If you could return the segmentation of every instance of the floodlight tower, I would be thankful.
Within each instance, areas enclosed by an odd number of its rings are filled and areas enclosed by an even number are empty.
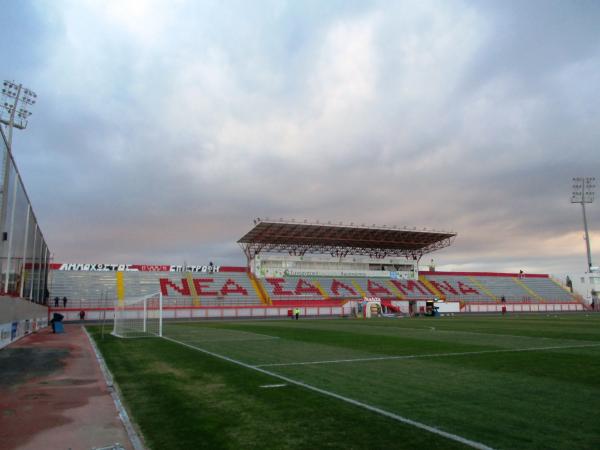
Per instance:
[[[34,105],[37,101],[37,97],[36,93],[12,81],[5,80],[2,85],[0,109],[0,123],[5,125],[6,132],[0,124],[0,132],[7,148],[7,152],[4,163],[4,170],[2,194],[4,196],[8,189],[8,181],[12,156],[12,137],[14,128],[21,129],[25,129],[28,123],[28,119],[31,114],[28,108]],[[2,224],[6,213],[6,202],[3,197],[2,204],[2,210],[0,216],[0,224]]]
[[[8,286],[12,245],[12,239],[16,206],[16,197],[19,177],[15,163],[15,174],[13,178],[11,215],[8,233],[4,229],[8,205],[7,197],[11,163],[13,163],[12,144],[13,128],[25,129],[28,123],[28,119],[31,114],[29,108],[37,102],[37,94],[29,89],[12,81],[5,80],[2,84],[0,110],[0,133],[7,149],[4,160],[2,192],[2,201],[0,211],[0,230],[2,231],[1,240],[8,242],[6,269],[4,289]]]
[[[585,206],[586,203],[592,203],[594,200],[595,192],[594,190],[596,186],[594,177],[577,177],[573,179],[573,190],[571,199],[571,203],[581,203],[582,207],[585,236],[587,254],[588,272],[591,272],[592,268],[592,263],[589,237]]]
[[[36,103],[37,96],[35,92],[23,87],[22,84],[17,84],[13,81],[4,80],[2,88],[2,104],[0,104],[0,123],[6,125],[8,134],[9,151],[12,143],[12,134],[13,128],[24,129],[27,127],[27,120],[31,113],[28,108]]]

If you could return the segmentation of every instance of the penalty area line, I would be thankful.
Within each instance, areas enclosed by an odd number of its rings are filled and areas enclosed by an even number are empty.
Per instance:
[[[539,347],[512,349],[503,349],[487,350],[468,352],[460,352],[410,355],[387,356],[363,358],[329,360],[313,361],[261,364],[254,367],[272,367],[291,366],[308,365],[331,364],[359,362],[380,361],[426,358],[478,355],[496,353],[526,352],[531,351],[537,351],[594,347],[600,346],[600,344],[584,344],[580,345]]]
[[[279,379],[284,381],[304,388],[351,404],[368,410],[395,420],[402,423],[436,434],[446,438],[480,450],[493,450],[492,448],[484,444],[442,430],[425,424],[350,398],[300,381],[264,369],[260,367],[251,365],[235,359],[216,353],[164,336],[164,339],[195,350],[200,352],[229,362]]]

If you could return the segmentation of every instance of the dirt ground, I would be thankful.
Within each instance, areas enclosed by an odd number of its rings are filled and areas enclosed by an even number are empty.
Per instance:
[[[104,447],[118,443],[128,449],[132,448],[88,339],[80,325],[65,325],[65,334],[53,334],[49,328],[25,337],[0,351],[0,450],[53,450],[70,449],[74,450]]]

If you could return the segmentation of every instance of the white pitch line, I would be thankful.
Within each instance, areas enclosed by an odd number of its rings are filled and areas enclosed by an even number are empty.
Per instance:
[[[260,364],[254,367],[269,367],[292,366],[306,365],[329,364],[360,362],[409,359],[457,356],[477,355],[493,353],[525,352],[530,351],[538,351],[564,349],[582,348],[591,347],[598,347],[600,344],[582,344],[584,345],[562,346],[540,347],[531,348],[509,349],[502,349],[466,352],[441,353],[409,355],[389,356],[362,358],[330,360],[296,362],[282,363]]]
[[[237,338],[215,339],[196,339],[196,342],[201,344],[208,343],[217,343],[238,342],[258,342],[276,340],[280,339],[280,337],[274,337],[254,338],[250,339],[246,338],[236,337]]]
[[[229,336],[225,339],[218,339],[221,340],[267,340],[280,339],[280,336],[275,336],[259,333],[248,332],[232,330],[225,330],[229,332],[221,333],[221,335]],[[206,328],[204,329],[196,327],[188,327],[189,331],[184,332],[188,335],[191,334],[201,335],[204,333],[205,337],[207,334],[210,338],[210,333],[205,332]],[[217,331],[213,336],[218,335],[218,331],[223,329],[216,329],[210,328],[208,329]],[[253,338],[249,338],[250,335]]]
[[[226,356],[219,354],[164,336],[163,338],[170,341],[215,357],[232,363],[282,380],[287,382],[319,393],[343,401],[379,414],[426,431],[442,436],[449,439],[480,450],[494,450],[486,445],[442,430],[407,418],[362,402],[319,388],[261,368],[256,366],[250,365]]]
[[[284,387],[288,385],[286,384],[270,384],[268,385],[261,385],[260,388],[275,388]]]
[[[438,328],[434,328],[436,333],[471,334],[483,336],[487,336],[507,338],[520,338],[542,340],[558,340],[560,339],[538,336],[530,336],[509,334],[491,333],[471,331],[454,330],[450,330]],[[426,334],[430,334],[433,327],[424,328],[422,327],[406,327],[408,326],[397,327],[374,325],[358,324],[354,326],[369,329],[379,329],[384,330],[405,331],[409,332],[420,331]],[[395,336],[397,333],[381,334],[373,333],[368,335],[385,336]],[[352,327],[346,327],[343,331],[352,329]],[[322,327],[317,328],[318,329],[327,329]]]

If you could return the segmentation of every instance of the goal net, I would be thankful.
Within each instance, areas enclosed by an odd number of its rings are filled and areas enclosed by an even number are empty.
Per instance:
[[[161,293],[156,293],[145,296],[128,298],[115,301],[113,335],[124,338],[141,337],[162,336],[162,310],[163,298]]]

